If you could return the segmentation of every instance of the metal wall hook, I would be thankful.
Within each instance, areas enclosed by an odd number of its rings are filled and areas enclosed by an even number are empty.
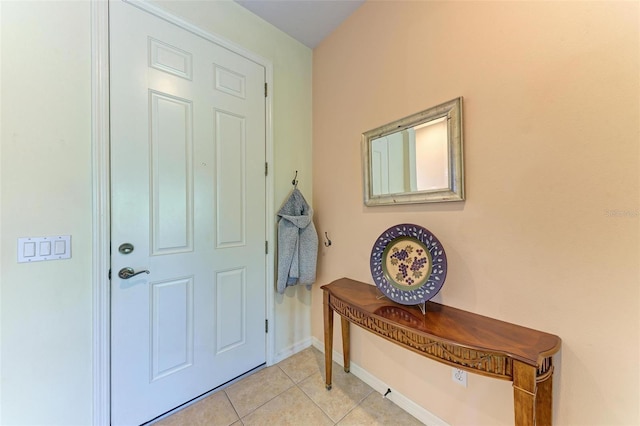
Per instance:
[[[295,174],[295,175],[292,181],[292,185],[296,188],[297,188],[298,181],[297,178],[298,172],[296,169]]]
[[[324,243],[325,247],[328,247],[332,245],[332,241],[329,239],[328,234],[325,230],[325,237],[326,241]]]

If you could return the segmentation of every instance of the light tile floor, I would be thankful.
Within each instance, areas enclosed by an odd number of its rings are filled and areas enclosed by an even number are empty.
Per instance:
[[[200,426],[205,425],[217,426],[286,425],[299,426],[332,425],[348,426],[361,425],[373,426],[380,425],[419,425],[423,424],[353,375],[345,373],[337,363],[333,364],[333,385],[331,391],[326,391],[324,383],[324,355],[312,346],[273,366],[261,370],[154,424],[154,426]]]

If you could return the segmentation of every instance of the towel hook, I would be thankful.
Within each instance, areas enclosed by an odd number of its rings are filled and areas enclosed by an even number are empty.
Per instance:
[[[292,181],[292,186],[293,184],[294,188],[297,188],[298,181],[297,178],[298,172],[296,169],[295,174],[295,175]]]
[[[326,241],[324,243],[325,247],[328,247],[332,245],[332,241],[329,239],[328,234],[325,230],[325,237]]]

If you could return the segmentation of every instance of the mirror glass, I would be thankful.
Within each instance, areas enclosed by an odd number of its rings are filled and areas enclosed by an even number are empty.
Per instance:
[[[366,205],[398,204],[464,200],[462,161],[462,97],[363,133],[364,200]]]

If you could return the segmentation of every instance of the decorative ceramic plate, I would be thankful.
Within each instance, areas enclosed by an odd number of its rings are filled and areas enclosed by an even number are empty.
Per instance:
[[[420,226],[412,224],[399,224],[384,231],[376,241],[372,249],[370,263],[372,276],[376,285],[385,296],[398,303],[408,305],[419,304],[428,300],[435,296],[441,288],[445,281],[447,269],[447,261],[445,252],[439,240],[428,230]]]

